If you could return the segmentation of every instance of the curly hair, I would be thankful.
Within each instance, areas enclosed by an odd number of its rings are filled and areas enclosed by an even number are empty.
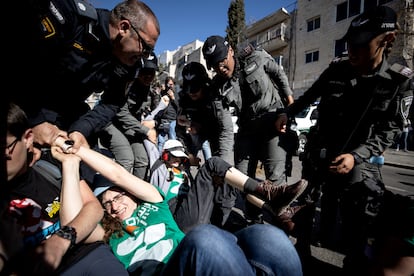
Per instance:
[[[122,222],[120,219],[112,217],[109,213],[105,211],[101,223],[102,226],[105,231],[104,240],[107,244],[109,240],[109,239],[112,235],[116,235],[117,238],[122,237],[124,233],[123,234],[122,227]]]

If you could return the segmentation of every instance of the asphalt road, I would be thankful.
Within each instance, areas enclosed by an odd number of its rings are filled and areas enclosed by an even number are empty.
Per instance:
[[[383,168],[383,177],[387,187],[394,192],[406,195],[409,194],[414,195],[414,152],[395,152],[395,150],[389,150],[384,154],[385,158],[385,164]],[[306,275],[342,275],[342,264],[344,255],[336,251],[316,246],[312,246],[311,249],[313,258],[311,266],[311,270],[304,274]],[[234,230],[243,225],[243,207],[240,198],[233,211],[231,218],[233,224],[229,226],[229,230]],[[300,179],[301,171],[301,164],[297,156],[293,156],[293,167],[292,176],[288,178],[288,184],[294,183]],[[262,170],[258,168],[256,177],[260,179],[264,179],[264,175]],[[295,243],[295,237],[291,236],[292,243]]]

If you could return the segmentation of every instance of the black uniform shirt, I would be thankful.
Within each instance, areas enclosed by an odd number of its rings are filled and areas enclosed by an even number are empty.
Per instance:
[[[109,10],[96,9],[81,0],[70,0],[68,1],[44,1],[51,4],[46,7],[38,6],[32,9],[32,14],[26,18],[27,22],[28,41],[28,61],[25,65],[25,73],[30,76],[30,88],[16,94],[16,102],[21,105],[28,114],[33,125],[46,121],[55,123],[65,130],[71,131],[78,130],[87,137],[91,134],[100,130],[112,119],[118,109],[125,101],[124,92],[127,82],[133,78],[134,68],[126,68],[113,58],[112,47],[109,37]],[[86,98],[93,92],[100,92],[105,91],[101,101],[97,108],[82,118],[89,110],[89,106],[85,102]],[[87,8],[82,12],[77,9],[79,2]]]
[[[412,89],[409,85],[409,79],[401,77],[390,69],[389,64],[384,60],[377,73],[371,76],[358,76],[347,59],[330,65],[308,91],[287,108],[290,114],[295,114],[321,97],[318,107],[319,114],[316,126],[317,139],[312,141],[314,148],[327,148],[328,158],[332,158],[341,153],[357,152],[362,158],[368,158],[373,155],[380,155],[385,149],[391,145],[400,129],[405,111],[401,109],[401,102],[412,99]]]

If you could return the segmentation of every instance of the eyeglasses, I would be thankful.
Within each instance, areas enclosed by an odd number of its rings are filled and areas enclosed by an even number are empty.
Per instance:
[[[131,27],[136,33],[138,37],[142,47],[142,54],[147,57],[153,52],[154,48],[147,44],[143,38],[140,35],[138,31],[133,25],[129,19],[125,18],[122,18],[130,23]]]
[[[122,192],[117,195],[111,200],[105,201],[107,202],[102,203],[103,207],[107,210],[110,210],[112,208],[112,204],[115,203],[123,203],[123,198],[125,194],[125,192]]]
[[[8,156],[12,155],[17,143],[17,142],[21,139],[17,138],[15,140],[5,147],[5,148],[8,152],[7,151],[7,155],[10,155]]]

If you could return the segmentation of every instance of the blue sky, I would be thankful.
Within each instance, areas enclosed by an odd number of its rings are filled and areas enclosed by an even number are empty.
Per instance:
[[[159,19],[161,28],[161,34],[157,42],[155,50],[157,55],[167,50],[174,50],[197,39],[203,42],[209,35],[225,35],[225,31],[228,24],[227,13],[231,0],[179,0],[175,1],[171,0],[146,0],[145,3],[152,9]],[[245,4],[246,23],[248,24],[258,20],[270,14],[283,7],[291,11],[296,0],[244,0]],[[101,8],[111,9],[122,0],[89,0],[95,7]]]

